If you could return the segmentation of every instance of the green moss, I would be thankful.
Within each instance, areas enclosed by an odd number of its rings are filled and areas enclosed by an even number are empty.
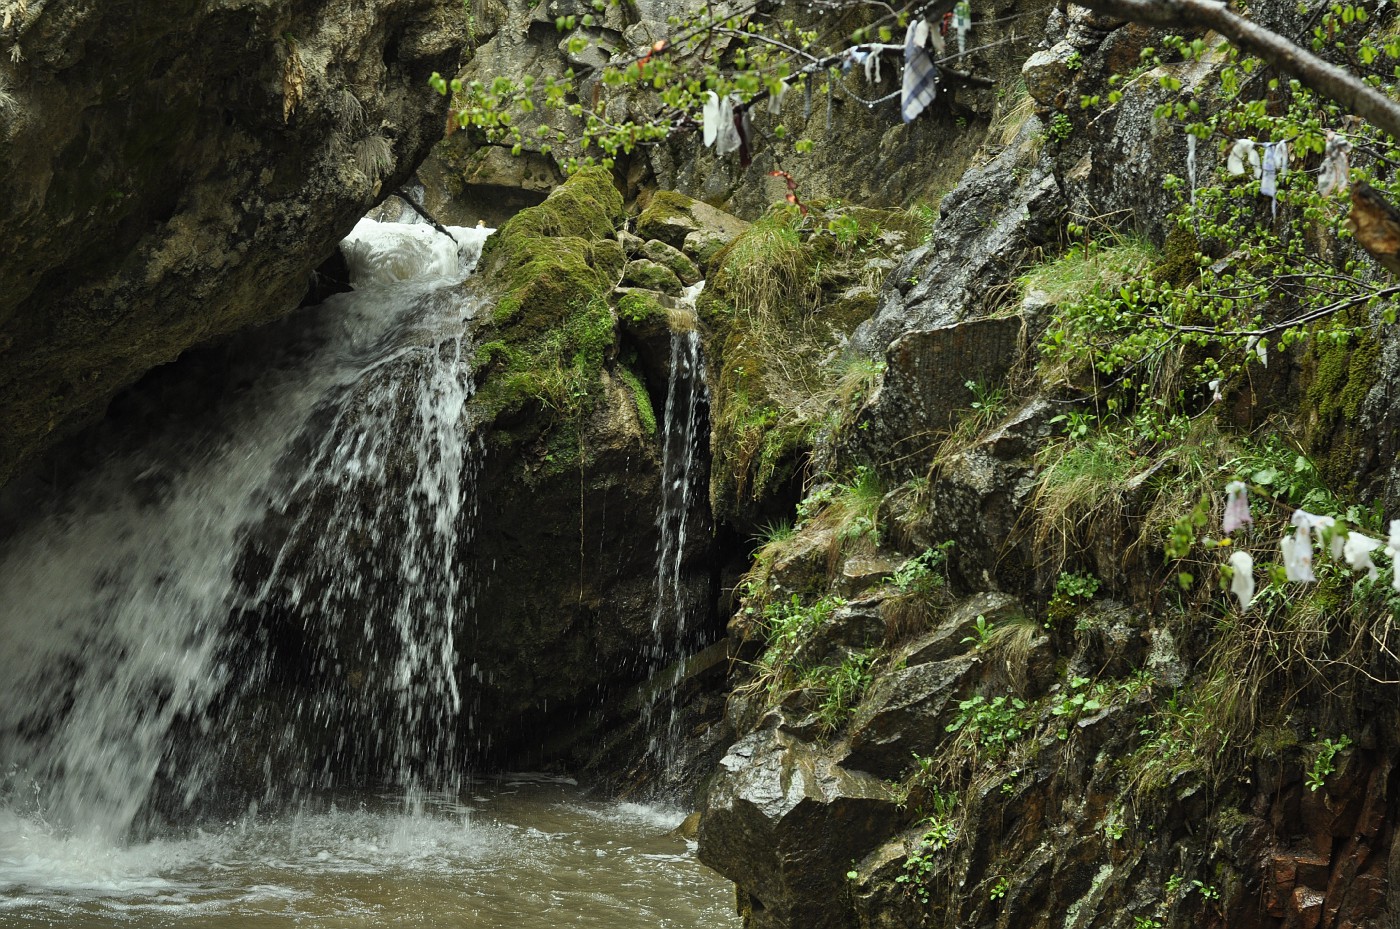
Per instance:
[[[677,276],[666,266],[647,259],[639,259],[628,263],[623,276],[623,284],[656,291],[674,296],[681,293],[682,285]]]
[[[1375,379],[1375,370],[1380,358],[1380,342],[1362,326],[1344,341],[1333,341],[1321,330],[1310,342],[1310,348],[1303,361],[1307,378],[1306,405],[1303,414],[1306,446],[1327,485],[1344,493],[1355,490],[1358,455],[1356,431],[1363,403]],[[1350,325],[1353,321],[1341,319],[1324,325],[1328,328]]]
[[[622,216],[622,201],[607,172],[592,168],[578,173],[549,196],[544,203],[518,212],[487,243],[483,258],[483,273],[499,287],[500,296],[493,319],[500,326],[518,321],[527,335],[557,324],[566,315],[568,306],[605,292],[616,279],[616,253],[598,244],[611,237]]]
[[[639,419],[647,436],[654,436],[657,431],[657,420],[650,396],[640,377],[629,367],[623,366],[618,369],[618,375],[628,387],[633,395]]]
[[[657,191],[636,221],[637,234],[644,239],[655,239],[675,245],[670,239],[674,237],[678,227],[689,227],[695,224],[691,211],[692,199],[673,191]]]
[[[667,268],[684,284],[691,284],[701,279],[703,275],[693,261],[682,252],[675,248],[657,240],[649,240],[643,245],[642,252],[644,257]]]
[[[1172,284],[1179,287],[1185,287],[1197,282],[1200,274],[1201,242],[1187,227],[1177,226],[1168,234],[1162,250],[1162,257],[1152,270],[1152,276],[1158,281]]]
[[[623,320],[633,324],[641,324],[653,318],[660,318],[668,315],[667,309],[652,295],[644,291],[634,291],[625,294],[618,300],[617,309],[619,317]]]
[[[588,264],[600,274],[610,280],[615,282],[620,280],[627,260],[622,245],[614,239],[605,239],[591,243],[588,255]]]
[[[574,175],[542,204],[520,211],[489,240],[484,273],[499,292],[486,340],[477,350],[477,368],[485,374],[477,400],[489,415],[522,412],[533,404],[554,415],[546,420],[545,428],[557,432],[565,420],[573,420],[590,409],[600,383],[599,373],[615,345],[614,318],[606,300],[621,269],[621,249],[611,238],[623,215],[621,198],[606,171],[591,168]],[[550,454],[565,459],[577,444],[565,442]]]

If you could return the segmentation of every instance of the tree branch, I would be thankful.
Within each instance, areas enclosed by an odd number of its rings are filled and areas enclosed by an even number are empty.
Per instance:
[[[1242,17],[1217,0],[1079,0],[1086,6],[1099,12],[1150,25],[1170,27],[1209,28],[1277,69],[1293,76],[1310,89],[1333,100],[1392,136],[1400,138],[1400,105],[1346,71],[1325,61],[1284,37]]]

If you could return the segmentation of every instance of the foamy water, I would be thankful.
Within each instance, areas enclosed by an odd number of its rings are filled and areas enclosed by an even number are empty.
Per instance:
[[[542,929],[563,926],[669,929],[736,926],[728,884],[693,860],[693,844],[671,834],[684,816],[681,810],[644,804],[592,802],[562,781],[533,779],[472,787],[459,798],[436,798],[407,813],[401,798],[353,794],[309,804],[297,813],[272,817],[251,814],[233,823],[201,828],[187,835],[127,846],[110,845],[97,838],[55,835],[46,825],[6,814],[0,817],[0,925],[90,927],[100,926],[319,927],[402,926]]]

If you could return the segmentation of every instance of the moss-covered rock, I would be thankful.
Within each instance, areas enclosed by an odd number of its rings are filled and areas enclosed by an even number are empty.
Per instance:
[[[681,251],[654,238],[645,242],[641,249],[642,257],[668,268],[686,286],[696,284],[703,276],[696,264]]]
[[[622,217],[622,199],[607,172],[597,168],[580,171],[539,205],[519,212],[489,240],[482,257],[482,270],[500,296],[492,318],[497,325],[515,327],[505,336],[527,338],[563,320],[570,307],[604,294],[611,286],[621,250],[606,246]]]
[[[658,291],[673,296],[679,296],[684,288],[678,276],[666,266],[645,258],[640,258],[630,262],[626,265],[623,276],[623,283],[628,286]]]
[[[519,212],[490,239],[483,258],[484,277],[498,296],[478,352],[478,369],[483,379],[478,402],[493,417],[507,412],[517,416],[532,402],[557,412],[576,413],[585,406],[614,343],[614,320],[607,298],[621,270],[624,254],[613,236],[622,215],[622,200],[608,173],[601,169],[588,169],[575,175],[539,205]]]
[[[656,239],[678,249],[683,248],[687,237],[692,233],[704,231],[725,241],[731,240],[747,227],[748,223],[709,205],[673,191],[658,191],[652,198],[638,218],[636,225],[637,234],[644,239]]]
[[[1381,343],[1363,327],[1344,343],[1312,338],[1302,360],[1306,386],[1302,418],[1305,444],[1328,486],[1349,494],[1357,490],[1358,470],[1364,456],[1358,444],[1367,440],[1361,433],[1361,410],[1370,390],[1377,380],[1376,373],[1381,354]]]

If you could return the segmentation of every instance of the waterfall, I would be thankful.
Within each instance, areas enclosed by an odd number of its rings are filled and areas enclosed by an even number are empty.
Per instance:
[[[57,499],[43,502],[13,489],[0,517],[9,528],[0,543],[0,815],[113,842],[125,838],[162,784],[185,806],[204,801],[206,786],[236,764],[260,789],[299,776],[283,765],[322,764],[301,776],[311,786],[329,782],[328,771],[353,752],[386,759],[379,774],[401,787],[429,785],[446,777],[465,700],[453,640],[471,597],[454,557],[472,529],[477,452],[466,415],[472,380],[463,358],[463,341],[478,302],[461,286],[490,230],[452,228],[455,243],[427,226],[363,221],[342,244],[356,288],[273,328],[234,364],[226,403],[166,427],[149,443],[126,443]],[[315,693],[302,693],[288,706],[273,642],[298,642],[315,669]],[[234,723],[241,711],[251,721],[275,717],[299,733],[324,733],[318,746],[297,746],[288,730],[259,742]]]
[[[657,515],[658,537],[655,605],[652,617],[652,676],[669,672],[668,680],[656,681],[643,711],[649,742],[649,753],[664,775],[675,768],[681,736],[675,689],[683,672],[683,658],[693,650],[698,602],[683,570],[692,513],[706,492],[701,443],[707,442],[708,392],[700,338],[695,326],[694,303],[704,282],[688,289],[683,307],[672,314],[668,387],[663,423],[660,504]],[[664,703],[664,713],[658,713],[658,703]]]

